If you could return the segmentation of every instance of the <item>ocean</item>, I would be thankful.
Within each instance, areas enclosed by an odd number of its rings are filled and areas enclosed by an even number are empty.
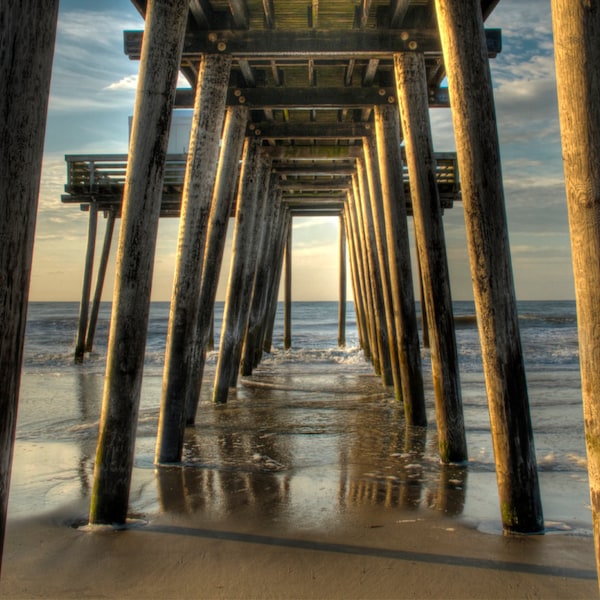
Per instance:
[[[447,467],[439,464],[429,354],[422,350],[429,427],[409,429],[404,424],[402,408],[375,375],[359,348],[353,304],[347,306],[346,347],[337,347],[337,302],[294,302],[292,309],[292,349],[284,352],[282,305],[277,312],[272,354],[266,354],[252,377],[240,379],[226,406],[214,407],[210,401],[216,354],[209,355],[196,427],[187,430],[182,466],[157,468],[153,462],[169,306],[157,301],[151,309],[130,503],[131,514],[150,517],[167,510],[206,515],[233,513],[242,518],[294,519],[295,525],[331,527],[340,517],[373,503],[397,512],[399,519],[446,517],[461,519],[492,533],[501,531],[489,420],[473,302],[455,302],[456,329],[469,457],[468,465]],[[110,304],[102,304],[93,352],[79,365],[72,361],[79,304],[33,302],[29,309],[8,519],[18,519],[72,505],[75,519],[84,519],[91,487],[106,357]],[[519,302],[519,315],[544,510],[548,530],[590,536],[592,532],[581,401],[575,302]],[[223,304],[217,304],[215,323],[217,346]]]

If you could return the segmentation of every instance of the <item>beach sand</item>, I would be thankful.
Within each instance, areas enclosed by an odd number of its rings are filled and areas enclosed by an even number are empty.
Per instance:
[[[485,412],[476,412],[481,383],[465,377],[471,460],[467,467],[439,465],[435,427],[406,429],[401,407],[382,392],[378,379],[352,368],[334,375],[326,369],[305,373],[301,364],[279,376],[265,366],[254,379],[243,381],[226,406],[215,409],[207,400],[200,405],[196,427],[187,430],[183,465],[157,468],[153,463],[160,375],[145,378],[130,499],[131,524],[124,530],[86,527],[102,384],[101,375],[71,380],[63,373],[53,381],[45,376],[27,376],[22,386],[28,400],[20,414],[21,432],[16,446],[0,590],[3,598],[595,598],[598,590],[585,469],[561,461],[558,447],[540,478],[548,533],[542,536],[502,536],[496,484]],[[432,399],[427,397],[432,424]],[[48,406],[41,421],[42,401]]]
[[[336,522],[326,529],[320,527],[299,529],[256,520],[231,517],[217,520],[200,516],[161,516],[132,524],[128,530],[72,528],[73,508],[34,519],[11,521],[8,531],[0,592],[3,598],[443,598],[594,598],[598,594],[592,539],[559,534],[515,538],[486,533],[444,517],[420,519],[372,505]]]

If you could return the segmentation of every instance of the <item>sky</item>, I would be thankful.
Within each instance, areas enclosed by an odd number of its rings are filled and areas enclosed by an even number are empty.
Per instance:
[[[123,29],[143,29],[143,20],[128,0],[105,0],[95,3],[84,0],[61,0],[47,125],[30,294],[31,301],[80,300],[87,238],[88,217],[75,205],[62,205],[60,198],[66,182],[65,154],[95,154],[126,153],[128,138],[128,117],[132,114],[139,63],[130,61],[123,53]],[[516,292],[518,300],[572,299],[574,295],[557,107],[550,9],[550,0],[502,0],[485,25],[503,29],[503,50],[491,63],[501,149],[507,215]],[[338,220],[334,218],[295,219],[293,235],[293,300],[337,300],[338,291]],[[458,203],[445,213],[444,220],[453,299],[472,299],[472,292],[462,207]],[[171,293],[179,219],[162,219],[159,227],[152,300],[170,300]],[[450,110],[433,108],[431,116],[435,152],[455,150]],[[110,300],[112,295],[117,229],[103,299]],[[228,268],[224,266],[218,299],[223,299]],[[99,219],[97,252],[101,247],[105,222]]]

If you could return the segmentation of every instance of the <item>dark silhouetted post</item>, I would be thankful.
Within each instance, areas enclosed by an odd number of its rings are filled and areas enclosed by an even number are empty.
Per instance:
[[[596,4],[581,0],[552,0],[552,7],[560,121],[576,295],[582,391],[590,490],[597,564],[600,573],[600,339],[598,333],[600,329],[600,129],[600,13]]]
[[[33,247],[48,101],[58,8],[58,0],[4,0],[0,9],[0,140],[0,258],[0,565],[1,565],[15,434]]]
[[[292,308],[291,304],[292,300],[292,225],[288,229],[285,249],[284,300],[284,350],[290,349],[292,343],[291,328]]]
[[[472,278],[488,398],[503,527],[507,533],[538,533],[544,531],[544,526],[525,374],[520,337],[509,247],[496,119],[487,49],[479,0],[435,0],[438,23],[448,80],[460,173]]]
[[[338,346],[344,347],[346,343],[346,286],[347,282],[346,265],[346,235],[344,221],[344,217],[340,215],[339,222],[339,295],[338,318]]]
[[[124,523],[126,519],[134,455],[135,438],[142,380],[154,259],[162,196],[163,178],[170,125],[188,10],[188,0],[155,0],[149,2],[141,58],[139,79],[130,144],[132,150],[129,161],[123,198],[123,214],[120,234],[104,393],[90,510],[90,522],[94,524]]]

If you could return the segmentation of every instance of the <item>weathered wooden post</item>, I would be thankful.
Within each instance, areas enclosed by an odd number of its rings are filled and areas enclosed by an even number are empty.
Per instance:
[[[269,274],[273,269],[273,255],[271,244],[273,228],[276,221],[279,208],[278,198],[281,192],[271,185],[267,197],[263,220],[264,218],[263,235],[255,241],[258,246],[256,270],[248,321],[243,343],[240,370],[241,375],[250,376],[255,366],[259,362],[260,356],[255,360],[262,319],[263,308],[269,280]]]
[[[75,354],[74,358],[76,363],[83,362],[85,346],[85,339],[87,330],[90,298],[96,240],[98,215],[97,205],[90,202],[89,211],[87,246],[82,287],[82,296],[80,304],[79,319],[75,348]]]
[[[360,315],[362,333],[361,346],[367,360],[371,360],[371,343],[370,320],[363,268],[363,258],[359,235],[359,227],[357,222],[356,205],[354,198],[354,191],[349,191],[346,201],[346,211],[348,230],[348,240],[350,240],[351,258],[351,265],[353,265],[353,279],[354,287],[355,305]],[[353,177],[353,182],[357,178]]]
[[[218,403],[226,403],[229,388],[235,385],[237,378],[241,353],[241,346],[246,328],[249,305],[256,267],[256,247],[263,224],[263,210],[268,189],[269,171],[270,164],[261,150],[261,140],[253,137],[249,142],[249,147],[244,166],[243,178],[239,189],[230,273],[221,334],[213,394],[213,402]]]
[[[346,343],[346,286],[347,282],[346,263],[346,234],[345,229],[344,216],[340,214],[339,221],[339,295],[338,318],[338,346],[344,347]]]
[[[90,511],[90,522],[94,524],[124,523],[126,519],[134,453],[135,437],[142,379],[154,258],[162,195],[163,177],[169,130],[188,11],[188,0],[152,0],[148,3],[140,66],[140,74],[130,143],[131,149],[123,198],[123,212],[117,260],[117,266],[107,361],[106,376]]]
[[[422,310],[427,317],[422,320],[428,325],[440,455],[442,462],[464,462],[468,459],[463,413],[451,294],[441,207],[436,176],[436,169],[429,117],[428,98],[424,56],[419,53],[401,53],[394,56],[397,86],[407,160],[422,289],[425,300]],[[385,121],[383,113],[378,113],[378,127],[390,132],[391,126]],[[392,117],[397,123],[398,111],[394,109]]]
[[[104,284],[113,236],[116,217],[115,211],[110,209],[107,219],[103,246],[97,276],[96,284],[85,341],[85,352],[91,352],[93,348],[94,339]]]
[[[3,100],[0,106],[0,215],[0,336],[0,566],[2,558],[19,395],[31,267],[48,101],[58,8],[58,0],[5,0],[0,9],[0,96]],[[23,15],[35,15],[35,18],[23,18]]]
[[[290,349],[292,344],[291,326],[292,312],[292,227],[291,223],[287,233],[285,249],[284,298],[284,350]]]
[[[474,293],[489,406],[502,520],[505,532],[536,533],[543,532],[544,526],[524,366],[521,345],[510,256],[493,94],[480,4],[479,0],[434,0],[447,74],[459,165]]]
[[[600,13],[596,4],[580,0],[552,0],[552,10],[560,121],[576,295],[583,406],[596,557],[600,574],[600,418],[600,338],[598,334],[600,326],[600,207]]]
[[[357,160],[357,170],[360,193],[358,198],[361,219],[363,223],[369,277],[371,284],[371,291],[373,298],[373,307],[375,327],[375,339],[377,343],[381,377],[384,385],[389,386],[394,385],[394,373],[392,367],[393,362],[390,350],[390,337],[387,322],[387,312],[385,306],[383,283],[383,268],[386,264],[380,265],[377,254],[376,234],[372,207],[374,201],[371,197],[368,182],[368,175],[363,158]]]
[[[263,345],[264,352],[270,352],[272,348],[272,341],[274,326],[278,305],[278,295],[283,268],[286,242],[287,242],[288,231],[291,226],[292,219],[290,210],[283,203],[280,218],[279,234],[276,243],[276,270],[272,279],[269,296]]]
[[[239,164],[243,149],[249,110],[244,106],[228,108],[225,119],[222,142],[210,214],[206,245],[203,258],[202,279],[200,288],[199,311],[197,319],[192,363],[188,373],[188,380],[185,387],[186,424],[190,425],[194,423],[201,390],[206,353],[209,349],[211,336],[214,336],[214,308],[228,227],[240,169]]]
[[[385,232],[390,259],[390,281],[397,336],[396,343],[400,366],[402,395],[407,423],[416,426],[425,426],[427,421],[425,405],[419,339],[413,285],[407,217],[404,190],[402,160],[400,148],[401,138],[398,113],[396,107],[390,105],[383,107],[375,107],[375,136],[377,151],[372,160],[378,160],[382,184],[382,206],[384,213]]]
[[[185,408],[186,388],[194,354],[204,250],[207,232],[207,224],[216,176],[221,137],[226,107],[226,99],[231,67],[231,56],[210,54],[202,57],[199,68],[193,119],[182,201],[177,258],[172,292],[170,316],[167,339],[161,403],[155,460],[159,463],[177,462],[181,460],[185,427]]]
[[[392,380],[384,383],[393,385],[396,399],[401,400],[403,395],[402,384],[402,376],[400,372],[400,360],[398,343],[402,340],[402,332],[396,329],[398,324],[394,316],[394,304],[392,297],[390,273],[392,269],[391,260],[385,230],[380,172],[373,135],[363,138],[364,160],[365,173],[368,186],[368,194],[369,202],[362,205],[363,214],[366,218],[371,236],[371,241],[374,264],[378,274],[377,292],[383,307],[383,311],[379,316],[380,322],[379,326],[387,338],[386,347],[389,354],[390,369]],[[362,173],[360,165],[358,171],[360,179]]]

